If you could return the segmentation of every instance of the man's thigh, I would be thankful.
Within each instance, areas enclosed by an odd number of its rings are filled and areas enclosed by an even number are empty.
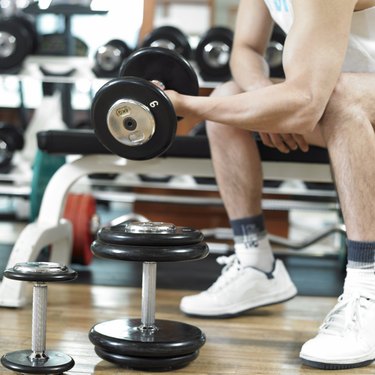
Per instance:
[[[343,73],[340,78],[338,85],[342,96],[344,96],[345,103],[359,110],[364,112],[368,120],[372,123],[373,127],[375,126],[375,72],[373,73]]]
[[[365,116],[371,123],[375,130],[375,73],[343,73],[339,80],[327,106],[326,111],[322,118],[323,122],[329,111],[330,120],[331,122],[335,120],[335,113],[339,122],[340,112],[345,112],[345,116],[356,116],[360,113],[365,115]],[[321,132],[320,124],[312,131],[314,132],[304,134],[306,141],[311,145],[326,147],[326,145]]]

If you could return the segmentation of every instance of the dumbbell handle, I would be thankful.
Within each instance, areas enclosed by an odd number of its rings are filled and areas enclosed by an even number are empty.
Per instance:
[[[47,357],[45,353],[46,347],[46,332],[47,310],[47,287],[46,283],[42,282],[35,282],[33,289],[33,294],[32,317],[32,353],[30,357],[31,360],[37,360],[46,359]]]
[[[142,310],[141,319],[142,325],[140,328],[143,330],[155,330],[155,312],[156,290],[156,280],[157,262],[143,262],[142,288]]]

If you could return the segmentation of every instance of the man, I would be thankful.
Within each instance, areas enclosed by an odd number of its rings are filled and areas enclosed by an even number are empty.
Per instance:
[[[233,316],[250,309],[287,300],[296,295],[297,291],[282,262],[274,258],[265,228],[261,207],[262,181],[261,161],[251,131],[259,132],[264,143],[283,152],[290,152],[298,148],[306,152],[309,145],[327,146],[347,231],[348,261],[344,291],[337,304],[327,316],[316,337],[303,345],[300,355],[305,364],[326,369],[336,369],[363,366],[375,360],[375,134],[375,0],[240,0],[231,60],[233,80],[217,88],[210,97],[190,97],[167,91],[178,115],[199,122],[206,119],[214,167],[221,194],[232,225],[235,242],[235,254],[226,259],[226,265],[217,281],[206,292],[182,298],[181,309],[188,314],[209,317]],[[269,78],[263,56],[274,21],[287,32],[283,60],[286,80],[274,85]]]

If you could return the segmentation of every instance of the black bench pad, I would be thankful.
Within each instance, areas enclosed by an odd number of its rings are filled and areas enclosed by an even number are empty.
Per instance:
[[[77,155],[104,154],[111,154],[111,152],[102,145],[91,130],[50,130],[40,132],[36,135],[39,149],[50,154]],[[161,157],[198,158],[211,158],[208,140],[207,136],[194,135],[196,136],[177,136],[170,147]],[[291,162],[312,163],[327,164],[329,161],[327,150],[319,147],[312,146],[307,153],[298,150],[288,154],[284,154],[275,149],[264,146],[262,142],[258,142],[261,157],[263,161],[278,161]]]

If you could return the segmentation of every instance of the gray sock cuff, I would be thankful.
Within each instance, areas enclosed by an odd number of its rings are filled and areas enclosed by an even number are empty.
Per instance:
[[[263,214],[251,217],[247,217],[240,219],[231,220],[230,222],[234,236],[235,242],[243,242],[249,239],[251,240],[255,238],[260,238],[264,237],[266,233],[264,219]]]
[[[348,268],[375,268],[375,242],[367,242],[347,240],[348,256]]]

